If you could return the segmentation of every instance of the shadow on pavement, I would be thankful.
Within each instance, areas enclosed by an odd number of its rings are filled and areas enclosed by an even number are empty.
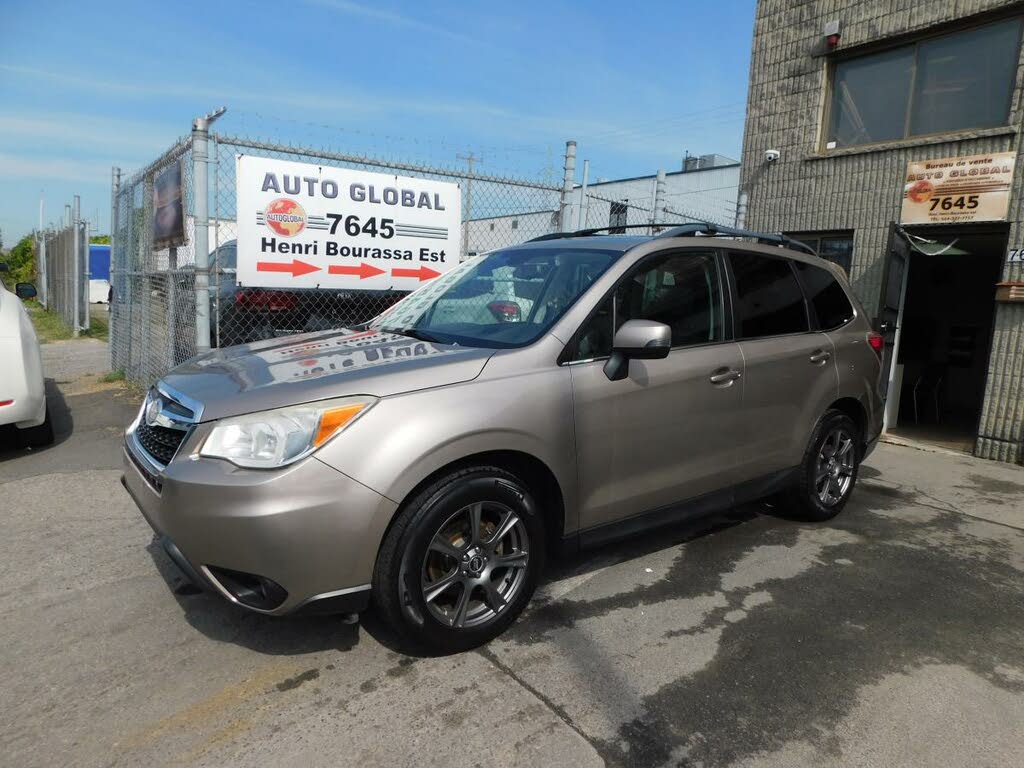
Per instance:
[[[359,624],[345,624],[340,616],[274,617],[250,612],[231,603],[219,596],[194,586],[168,557],[158,539],[154,537],[147,549],[158,571],[174,595],[188,623],[212,640],[233,643],[266,655],[295,655],[327,650],[347,652],[357,645],[359,637]]]
[[[287,655],[329,650],[349,651],[359,643],[360,627],[385,648],[409,656],[421,656],[417,649],[409,647],[378,619],[372,610],[361,614],[359,624],[346,624],[340,616],[273,617],[251,612],[232,604],[220,596],[195,586],[168,557],[158,539],[154,537],[147,549],[156,567],[181,607],[186,621],[212,640],[234,643],[264,654]],[[539,586],[545,586],[645,556],[714,534],[756,518],[760,512],[769,511],[762,505],[745,505],[716,514],[664,527],[637,535],[625,540],[574,554],[551,557]],[[519,621],[528,627],[530,620],[529,610]]]
[[[11,460],[28,453],[37,454],[53,449],[68,439],[74,431],[74,421],[69,407],[55,380],[47,377],[44,383],[49,414],[53,424],[55,440],[48,446],[33,448],[24,447],[17,428],[12,425],[0,426],[0,462]]]

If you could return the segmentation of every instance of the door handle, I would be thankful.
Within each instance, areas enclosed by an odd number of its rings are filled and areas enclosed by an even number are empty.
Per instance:
[[[809,356],[809,361],[815,364],[819,364],[827,362],[831,356],[831,352],[823,350],[817,350]]]
[[[731,382],[737,380],[742,376],[741,372],[733,369],[729,369],[712,374],[709,378],[709,381],[713,384],[722,384]]]

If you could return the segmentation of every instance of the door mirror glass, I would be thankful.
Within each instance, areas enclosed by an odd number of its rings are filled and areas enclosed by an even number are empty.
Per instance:
[[[17,283],[15,287],[15,293],[17,297],[24,300],[34,298],[37,294],[35,286],[30,283]]]
[[[614,335],[612,353],[603,369],[610,381],[619,380],[627,376],[629,359],[661,359],[668,356],[672,345],[672,334],[669,326],[655,321],[645,320],[629,320],[622,325]]]

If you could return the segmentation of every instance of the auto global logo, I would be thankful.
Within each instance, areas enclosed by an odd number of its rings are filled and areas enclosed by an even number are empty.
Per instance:
[[[267,226],[280,236],[289,237],[295,236],[302,232],[306,225],[306,212],[298,202],[288,198],[277,198],[267,205],[264,212],[264,219]]]

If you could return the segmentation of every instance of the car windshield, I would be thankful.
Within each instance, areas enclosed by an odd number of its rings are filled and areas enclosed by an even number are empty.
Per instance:
[[[551,247],[512,249],[494,252],[464,263],[412,293],[370,323],[368,329],[399,333],[432,342],[491,348],[521,347],[532,343],[550,328],[621,254],[621,250],[592,250]]]

